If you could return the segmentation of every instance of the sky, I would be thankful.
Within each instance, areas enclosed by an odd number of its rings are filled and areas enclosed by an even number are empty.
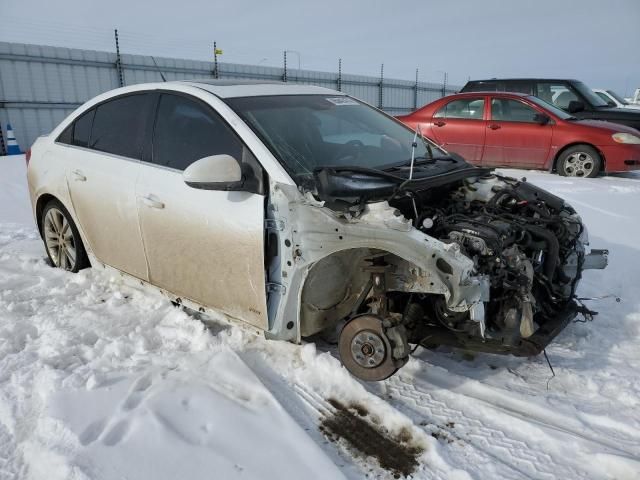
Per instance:
[[[275,2],[252,0],[185,0],[181,1],[152,0],[0,0],[0,40],[114,51],[113,28],[119,28],[121,52],[211,60],[214,40],[223,51],[220,62],[282,66],[283,50],[288,50],[288,67],[327,71],[336,71],[339,57],[345,73],[379,75],[382,62],[386,77],[414,80],[417,67],[421,81],[440,81],[447,71],[449,84],[462,85],[469,79],[524,76],[576,78],[595,88],[611,88],[626,96],[640,86],[640,0],[481,0],[425,0],[417,1],[395,0],[326,0],[322,1],[282,0]]]

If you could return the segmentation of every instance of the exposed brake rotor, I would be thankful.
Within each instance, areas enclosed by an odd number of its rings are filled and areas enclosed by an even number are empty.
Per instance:
[[[366,381],[379,381],[387,378],[397,371],[404,362],[397,362],[392,356],[392,346],[384,330],[382,319],[376,315],[366,314],[354,318],[347,323],[342,330],[339,340],[339,348],[340,358],[344,366],[355,376]]]

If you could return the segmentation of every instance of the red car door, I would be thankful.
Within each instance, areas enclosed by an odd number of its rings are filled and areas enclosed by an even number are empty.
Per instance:
[[[432,131],[436,141],[446,150],[457,153],[469,162],[477,164],[481,161],[486,129],[484,118],[485,100],[483,96],[477,97],[457,98],[449,102],[435,112],[432,121]]]
[[[544,114],[543,110],[539,110],[519,99],[508,98],[496,96],[491,98],[490,109],[490,116],[486,126],[485,146],[481,163],[485,166],[508,166],[528,168],[539,168],[543,167],[550,151],[553,129],[552,122],[542,123],[536,120],[536,115]]]

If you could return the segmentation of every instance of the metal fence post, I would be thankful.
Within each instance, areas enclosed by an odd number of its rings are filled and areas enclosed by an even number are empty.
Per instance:
[[[214,64],[213,77],[216,79],[220,78],[219,77],[218,65],[217,52],[217,43],[215,40],[213,44],[214,46]]]
[[[417,67],[416,69],[415,76],[414,95],[414,101],[413,108],[414,112],[417,108],[418,104],[418,75],[419,71]]]
[[[284,54],[284,67],[283,74],[282,78],[284,82],[287,82],[287,52],[285,49]]]
[[[379,103],[378,108],[381,109],[383,108],[383,92],[384,84],[383,86],[384,76],[384,64],[381,64],[380,76],[379,89]]]
[[[443,72],[443,78],[442,93],[442,97],[444,97],[446,96],[446,92],[447,78],[448,76],[447,72]]]
[[[338,65],[338,70],[337,85],[337,89],[338,91],[342,91],[342,63],[341,58],[339,58]]]
[[[124,86],[124,74],[122,66],[121,58],[120,54],[119,43],[118,31],[116,28],[114,31],[115,36],[116,54],[116,69],[118,74],[119,84],[120,88]]]

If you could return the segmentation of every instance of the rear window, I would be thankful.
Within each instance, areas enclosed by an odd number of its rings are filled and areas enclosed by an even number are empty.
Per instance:
[[[89,147],[96,150],[140,160],[142,151],[146,114],[147,94],[136,94],[117,98],[99,105],[96,110],[90,137]]]

